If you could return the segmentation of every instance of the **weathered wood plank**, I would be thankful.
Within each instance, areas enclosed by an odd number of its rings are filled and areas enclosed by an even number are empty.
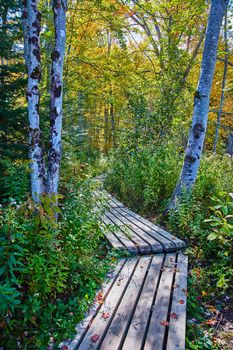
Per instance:
[[[145,337],[150,315],[155,293],[157,289],[158,284],[162,266],[164,258],[164,254],[160,254],[153,257],[141,294],[134,314],[125,340],[123,345],[122,350],[127,350],[131,349],[136,350],[141,350]]]
[[[101,345],[101,350],[117,349],[121,348],[121,343],[122,343],[128,326],[138,299],[139,294],[144,281],[145,276],[152,257],[144,257],[140,259],[140,260],[131,278],[130,282],[128,286],[121,302],[113,319],[109,328]]]
[[[113,210],[116,211],[123,217],[127,218],[127,220],[133,224],[135,229],[140,229],[144,231],[146,235],[150,237],[160,244],[163,248],[163,250],[168,252],[171,251],[175,251],[176,247],[175,243],[174,243],[157,232],[153,229],[146,225],[142,222],[135,218],[127,212],[121,208],[117,208]]]
[[[112,208],[111,213],[115,216],[132,231],[138,236],[144,240],[151,248],[151,251],[154,252],[163,252],[164,249],[160,242],[157,241],[140,228],[139,226],[135,225],[133,221],[128,220],[128,217],[127,217],[123,215],[121,209],[119,212],[118,209],[113,209]]]
[[[175,262],[176,260],[176,255],[170,253],[166,255],[165,261],[163,267],[158,289],[153,307],[153,309],[147,334],[144,347],[144,350],[163,350],[166,325],[168,315],[168,311],[170,302],[170,298],[173,280]]]
[[[188,259],[185,255],[179,253],[177,261],[177,271],[175,276],[175,280],[174,284],[172,301],[170,318],[169,323],[167,345],[167,350],[185,350],[185,344],[186,322],[187,284],[187,279]]]
[[[107,226],[110,232],[112,229],[115,235],[119,241],[123,246],[123,250],[124,249],[126,248],[129,252],[134,254],[139,252],[138,251],[137,246],[135,246],[134,242],[131,241],[122,231],[116,224],[114,228],[111,227],[114,225],[112,221],[106,216],[104,216],[103,215],[102,220],[106,226],[106,228]]]
[[[103,191],[104,193],[109,199],[112,203],[113,205],[113,207],[125,207],[125,205],[121,202],[118,200],[108,192],[105,190]]]
[[[162,236],[166,238],[176,245],[177,250],[178,249],[186,247],[186,246],[185,242],[176,237],[163,229],[160,227],[152,223],[146,219],[135,213],[129,209],[125,207],[126,208],[122,208],[123,210],[124,211],[139,221],[143,223],[152,229],[157,232]]]
[[[123,296],[126,289],[130,280],[132,274],[139,260],[135,258],[133,259],[129,259],[124,266],[101,307],[95,318],[93,320],[84,338],[80,344],[78,344],[78,350],[93,350],[97,349],[102,341],[110,323],[121,300],[121,296]],[[93,336],[97,337],[96,342]]]
[[[134,242],[135,246],[138,248],[139,252],[143,254],[147,254],[151,252],[151,248],[149,244],[147,243],[141,238],[137,235],[131,230],[130,231],[128,230],[129,232],[125,233],[132,242]],[[119,229],[124,232],[124,231],[126,232],[126,226],[115,216],[110,212],[106,210],[105,214],[114,224],[118,226]]]
[[[77,333],[75,337],[69,345],[68,348],[70,350],[74,350],[77,346],[77,345],[80,341],[85,335],[89,325],[97,313],[101,306],[100,300],[98,298],[99,294],[100,296],[101,294],[103,302],[106,298],[106,297],[111,289],[118,276],[123,268],[127,260],[123,259],[118,262],[118,263],[114,270],[109,272],[106,277],[107,277],[101,288],[98,291],[92,305],[88,311],[85,318],[82,322],[80,322],[76,328]]]

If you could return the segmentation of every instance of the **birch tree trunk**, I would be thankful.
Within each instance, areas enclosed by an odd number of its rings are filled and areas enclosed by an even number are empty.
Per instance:
[[[62,108],[63,86],[62,78],[63,76],[63,67],[65,50],[66,32],[66,6],[67,8],[66,0],[53,0],[54,27],[55,29],[55,45],[52,54],[51,82],[50,99],[50,146],[48,158],[48,170],[47,193],[57,195],[58,191],[59,175],[61,156],[61,141],[62,119]]]
[[[221,89],[222,87],[221,94],[220,103],[218,112],[217,116],[217,120],[215,134],[214,143],[214,147],[213,149],[215,155],[216,153],[217,145],[219,133],[220,124],[223,108],[225,96],[225,89],[227,76],[228,64],[228,35],[227,30],[228,32],[227,23],[227,19],[228,21],[227,15],[227,11],[225,15],[224,32],[225,52],[224,69],[223,73],[222,84]]]
[[[40,41],[39,37],[40,33],[40,25],[41,15],[37,7],[37,0],[28,0],[28,5],[27,10],[25,7],[24,16],[27,12],[28,28],[28,34],[26,34],[26,40],[28,37],[28,45],[25,45],[25,57],[28,70],[28,80],[27,95],[28,105],[29,127],[29,154],[31,170],[31,191],[32,197],[35,202],[39,202],[39,197],[44,191],[44,181],[45,173],[43,157],[43,151],[41,139],[41,133],[39,123],[39,100],[40,102],[39,84],[41,77]],[[24,18],[25,22],[26,18]]]
[[[26,66],[28,72],[29,60],[29,49],[28,34],[29,36],[28,29],[28,11],[27,0],[23,0],[22,2],[23,6],[22,15],[22,25],[23,31],[24,49],[24,57]]]
[[[172,196],[169,208],[174,207],[176,203],[176,199],[181,196],[183,192],[190,192],[196,180],[203,148],[207,126],[209,106],[210,95],[214,73],[216,61],[219,36],[224,15],[226,11],[229,0],[212,0],[211,5],[206,33],[200,76],[198,86],[194,96],[194,109],[192,121],[192,125],[190,131],[183,166],[179,180]]]

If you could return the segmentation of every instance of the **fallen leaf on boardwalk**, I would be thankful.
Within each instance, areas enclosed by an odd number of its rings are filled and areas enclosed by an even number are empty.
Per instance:
[[[170,316],[170,318],[177,319],[178,319],[178,315],[175,313],[171,313]]]
[[[173,289],[179,288],[181,286],[178,284],[174,284],[173,287]]]
[[[186,288],[185,290],[184,287],[182,290],[186,296],[188,296],[188,292]]]
[[[165,320],[163,320],[159,323],[163,326],[168,326],[169,324],[169,322]]]
[[[98,303],[101,304],[103,303],[103,292],[101,291],[97,294],[96,298],[95,298]]]
[[[184,304],[184,300],[180,299],[179,302],[179,304]]]
[[[99,340],[99,336],[100,335],[96,334],[91,337],[91,341],[95,343]]]
[[[110,317],[110,314],[106,312],[103,312],[101,317],[105,319],[106,319]]]
[[[175,273],[181,271],[177,268],[174,268],[173,271]]]

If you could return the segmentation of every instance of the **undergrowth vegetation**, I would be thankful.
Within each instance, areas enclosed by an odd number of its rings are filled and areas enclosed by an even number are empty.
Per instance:
[[[46,349],[49,343],[57,346],[59,341],[69,337],[75,326],[83,316],[95,293],[96,289],[103,279],[109,267],[113,262],[114,256],[107,252],[102,233],[98,225],[99,221],[95,200],[92,196],[93,187],[89,182],[80,181],[67,184],[65,190],[65,199],[60,198],[62,203],[58,222],[54,221],[53,198],[43,197],[40,205],[35,206],[31,200],[20,202],[15,200],[6,206],[1,207],[0,214],[0,238],[1,242],[0,259],[0,293],[1,297],[0,310],[0,329],[1,345],[8,349]]]

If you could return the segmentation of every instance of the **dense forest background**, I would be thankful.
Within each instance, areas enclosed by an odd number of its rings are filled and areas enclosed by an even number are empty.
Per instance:
[[[34,215],[36,206],[30,198],[30,175],[28,154],[27,71],[25,66],[22,18],[23,4],[17,0],[0,0],[0,7],[0,64],[0,190],[1,210],[0,291],[2,296],[0,328],[4,347],[11,349],[43,349],[58,345],[60,340],[71,336],[74,326],[83,315],[107,269],[116,259],[115,253],[108,250],[99,226],[98,213],[92,213],[96,203],[91,193],[93,185],[90,179],[101,174],[106,174],[105,187],[133,209],[166,227],[188,242],[188,253],[190,257],[189,310],[187,349],[227,349],[232,343],[225,330],[217,338],[215,328],[226,313],[225,325],[229,321],[227,317],[231,314],[233,261],[232,251],[233,213],[232,193],[233,185],[233,86],[232,5],[230,1],[221,29],[215,71],[210,100],[208,125],[199,174],[192,193],[184,193],[175,207],[166,211],[180,174],[192,119],[194,94],[198,83],[210,2],[205,0],[170,1],[72,0],[68,2],[66,29],[66,46],[63,77],[63,115],[61,177],[59,191],[60,207],[58,208],[60,220],[56,222],[49,198],[45,196],[39,206],[39,215]],[[40,123],[44,150],[49,148],[49,133],[51,52],[54,45],[53,13],[50,1],[42,0],[38,4],[42,16],[40,41],[41,45],[42,73],[40,84]],[[210,335],[206,329],[213,325]],[[49,159],[45,151],[45,163]]]

